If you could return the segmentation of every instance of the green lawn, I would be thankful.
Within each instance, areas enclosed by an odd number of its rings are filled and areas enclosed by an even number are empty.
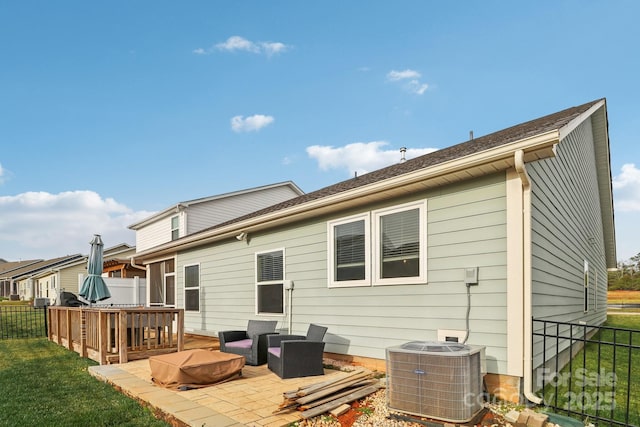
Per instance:
[[[25,304],[11,304],[3,301],[0,305],[0,339],[13,338],[29,338],[46,337],[46,332],[44,318],[45,313],[43,309],[35,309]]]
[[[88,372],[88,367],[97,364],[91,360],[79,357],[76,353],[67,350],[44,339],[20,339],[0,340],[0,426],[7,426],[169,426],[170,424],[155,418],[150,410],[141,406],[138,402],[116,391],[113,387],[94,378]]]
[[[571,381],[568,380],[569,365],[565,366],[556,380],[559,387],[546,386],[544,392],[545,403],[556,403],[560,407],[577,411],[583,410],[591,416],[598,415],[624,422],[627,406],[629,410],[629,425],[640,425],[640,350],[618,347],[614,350],[613,345],[590,343],[573,358],[571,369]],[[621,315],[621,316],[610,315],[605,326],[635,330],[639,331],[632,334],[628,332],[616,332],[615,342],[629,345],[631,336],[635,346],[640,346],[640,316]],[[599,335],[602,342],[613,342],[613,331],[603,330],[591,340],[597,340]]]

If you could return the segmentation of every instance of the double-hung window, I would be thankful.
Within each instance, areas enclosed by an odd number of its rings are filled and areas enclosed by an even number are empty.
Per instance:
[[[284,315],[284,249],[279,249],[266,252],[256,253],[256,314],[267,315]]]
[[[200,311],[200,300],[199,296],[200,292],[200,264],[195,264],[193,265],[184,265],[184,299],[185,303],[184,305],[185,311]]]
[[[330,278],[329,287],[361,286],[370,285],[370,228],[369,213],[351,217],[329,222],[328,227],[329,240],[328,238],[329,270]]]
[[[329,287],[336,287],[426,283],[426,200],[377,210],[328,222],[328,261]]]
[[[379,210],[373,212],[374,260],[374,284],[413,284],[426,283],[426,202],[422,201]]]
[[[179,232],[179,216],[175,216],[171,218],[171,241],[176,240],[180,237]]]

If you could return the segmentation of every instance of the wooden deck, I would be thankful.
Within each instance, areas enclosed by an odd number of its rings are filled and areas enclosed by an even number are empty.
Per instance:
[[[144,359],[150,356],[184,350],[184,313],[183,309],[138,307],[132,308],[94,308],[50,306],[49,311],[48,339],[54,342],[102,364],[125,363],[131,360]],[[204,340],[193,340],[193,344],[205,345]]]

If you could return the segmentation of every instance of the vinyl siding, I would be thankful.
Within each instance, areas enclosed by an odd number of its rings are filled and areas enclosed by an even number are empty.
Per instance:
[[[289,186],[279,186],[255,192],[235,195],[231,197],[219,199],[209,202],[190,205],[188,208],[187,229],[187,233],[191,234],[212,226],[275,204],[292,198],[298,196]]]
[[[568,135],[557,147],[557,157],[528,165],[528,170],[533,183],[532,192],[532,311],[533,318],[567,322],[584,322],[597,325],[606,321],[606,287],[607,275],[598,181],[595,168],[595,154],[591,120],[589,118]],[[589,265],[590,283],[588,312],[584,312],[584,279],[583,272],[585,259]],[[534,368],[541,360],[539,339],[534,347]]]
[[[136,245],[137,251],[143,251],[167,242],[171,242],[171,218],[177,215],[179,215],[181,224],[179,228],[183,229],[182,220],[182,215],[176,214],[161,218],[157,221],[150,224],[136,231]]]
[[[136,249],[140,252],[171,241],[171,217],[179,216],[180,237],[194,233],[232,219],[290,199],[299,195],[289,185],[263,189],[256,191],[229,196],[190,204],[180,212],[176,212],[160,218],[136,231]]]
[[[328,326],[326,351],[345,354],[384,359],[386,347],[414,340],[437,340],[437,329],[465,329],[467,294],[463,280],[465,267],[479,267],[479,285],[471,288],[470,334],[468,344],[487,345],[487,366],[490,372],[504,372],[506,368],[506,196],[505,175],[501,173],[467,182],[357,210],[311,220],[267,233],[250,235],[248,242],[233,239],[216,245],[178,253],[177,262],[178,306],[183,306],[184,265],[199,263],[201,270],[201,313],[185,312],[185,328],[187,332],[216,335],[218,331],[244,328],[248,319],[255,319],[255,253],[280,248],[285,249],[285,276],[294,282],[292,318],[293,333],[305,333],[309,322]],[[327,255],[327,221],[363,212],[427,198],[427,254],[428,284],[328,288]],[[288,324],[286,315],[277,317],[280,330],[286,330]]]

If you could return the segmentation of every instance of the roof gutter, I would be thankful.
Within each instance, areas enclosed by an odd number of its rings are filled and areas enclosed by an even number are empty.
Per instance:
[[[146,272],[147,267],[144,265],[139,265],[135,263],[135,256],[133,255],[129,257],[130,259],[130,263],[132,267],[142,270],[145,270]]]
[[[521,252],[522,256],[523,309],[523,335],[524,381],[523,392],[526,399],[536,404],[540,404],[543,400],[534,394],[532,390],[532,310],[532,292],[531,269],[531,181],[527,172],[524,160],[524,152],[518,149],[514,154],[515,169],[519,176],[522,183],[523,199],[522,213],[523,217],[522,240],[522,248]]]

